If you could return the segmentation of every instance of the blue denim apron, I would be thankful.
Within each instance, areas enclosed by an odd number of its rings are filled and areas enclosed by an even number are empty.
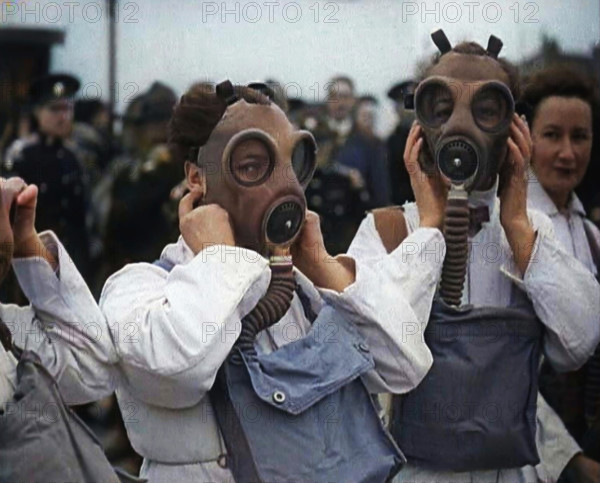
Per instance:
[[[209,396],[228,452],[229,466],[237,482],[355,482],[374,483],[391,481],[406,460],[379,418],[372,398],[361,380],[361,376],[375,367],[373,358],[365,341],[356,328],[331,307],[325,306],[315,318],[307,299],[299,289],[298,293],[308,319],[314,320],[307,335],[268,354],[252,351],[244,351],[236,346],[220,369]],[[170,270],[164,261],[156,261],[157,266]]]
[[[112,467],[105,455],[102,446],[93,433],[64,402],[54,379],[41,363],[38,356],[29,350],[19,354],[15,348],[15,354],[19,359],[17,370],[17,387],[12,401],[8,403],[5,412],[0,414],[0,482],[46,481],[57,482],[104,482],[108,483],[145,482],[146,480],[134,477]]]
[[[412,464],[434,469],[459,472],[520,467],[537,464],[539,460],[535,441],[538,374],[543,328],[532,309],[487,307],[475,308],[468,306],[458,309],[448,306],[440,299],[435,299],[424,338],[433,355],[433,366],[419,386],[407,395],[395,399],[391,432]]]

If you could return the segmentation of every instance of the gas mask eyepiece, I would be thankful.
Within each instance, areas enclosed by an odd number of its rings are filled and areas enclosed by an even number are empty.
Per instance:
[[[259,105],[242,102],[235,103],[228,110],[228,119],[219,127],[213,141],[199,153],[199,161],[204,157],[221,158],[220,169],[208,174],[208,195],[205,202],[216,202],[227,210],[232,220],[237,244],[265,254],[274,246],[289,246],[301,230],[305,216],[306,202],[303,191],[309,183],[316,167],[316,143],[312,134],[306,131],[293,130],[283,112],[273,104]]]
[[[508,128],[511,122],[515,107],[513,97],[509,89],[504,83],[497,81],[490,81],[485,84],[476,91],[471,102],[471,112],[474,120],[477,125],[482,131],[494,134],[502,132]]]

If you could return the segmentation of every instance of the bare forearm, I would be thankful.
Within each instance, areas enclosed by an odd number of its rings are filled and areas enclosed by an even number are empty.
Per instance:
[[[327,255],[322,259],[306,268],[303,273],[318,287],[321,288],[334,290],[338,292],[342,292],[355,281],[356,275],[355,263],[353,259],[345,255],[340,255],[333,257]]]
[[[56,258],[43,242],[37,233],[35,233],[20,243],[15,247],[14,256],[15,258],[19,258],[42,257],[49,263],[53,270],[56,270],[58,266],[58,261]]]
[[[513,254],[515,262],[522,276],[524,276],[530,261],[537,234],[528,220],[523,221],[516,221],[512,223],[505,229],[507,238]]]

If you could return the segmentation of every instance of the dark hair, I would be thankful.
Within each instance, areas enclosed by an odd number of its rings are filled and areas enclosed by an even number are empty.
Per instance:
[[[337,75],[331,79],[327,85],[328,85],[328,93],[332,88],[333,90],[333,85],[338,83],[341,82],[348,84],[352,92],[354,93],[355,88],[353,80],[349,77],[345,75]]]
[[[519,99],[520,91],[520,78],[518,70],[515,66],[504,58],[497,58],[491,57],[498,62],[503,71],[507,74],[509,81],[508,86],[515,100]],[[470,41],[466,41],[458,44],[449,51],[451,52],[476,56],[489,56],[488,52],[478,43]],[[421,80],[429,75],[431,70],[439,63],[443,54],[437,52],[432,60],[425,68],[422,73]]]
[[[168,142],[174,159],[183,163],[187,160],[195,162],[199,147],[206,143],[210,135],[221,119],[227,107],[225,100],[218,96],[214,85],[207,83],[199,83],[193,85],[181,98],[174,108],[169,125],[169,135]],[[234,92],[238,98],[244,99],[247,103],[269,105],[271,102],[268,97],[253,89],[243,86],[235,85]]]
[[[531,127],[539,105],[545,98],[553,96],[566,97],[574,97],[582,100],[590,105],[593,119],[597,119],[600,100],[596,79],[585,74],[580,70],[568,64],[555,64],[534,73],[525,83],[521,103],[528,107],[524,112]]]
[[[371,103],[376,105],[380,105],[378,99],[374,96],[370,94],[366,94],[361,96],[357,99],[356,104]]]

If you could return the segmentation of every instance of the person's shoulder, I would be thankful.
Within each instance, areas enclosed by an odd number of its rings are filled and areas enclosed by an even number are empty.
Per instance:
[[[40,140],[38,135],[34,133],[25,137],[15,140],[9,147],[3,164],[4,169],[10,171],[17,165],[26,161],[28,152],[39,144]]]
[[[155,263],[141,262],[129,263],[113,274],[107,279],[103,288],[99,304],[103,311],[115,304],[122,309],[124,305],[128,305],[132,300],[136,300],[144,297],[143,293],[153,294],[163,286],[169,273],[165,268]]]

